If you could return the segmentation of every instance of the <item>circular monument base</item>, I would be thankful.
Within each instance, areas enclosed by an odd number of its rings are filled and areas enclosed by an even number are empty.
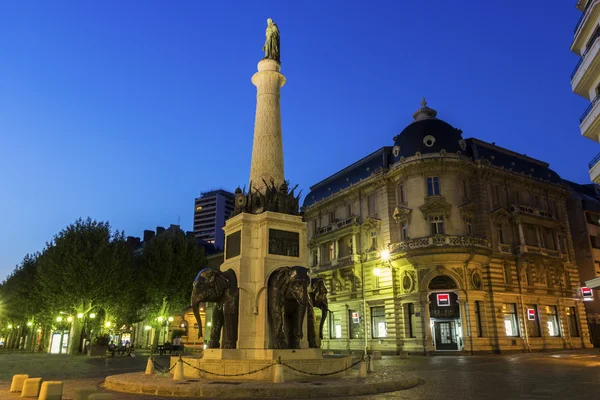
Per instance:
[[[408,373],[391,376],[374,374],[370,375],[366,378],[358,378],[355,370],[350,375],[340,379],[331,380],[311,380],[276,383],[253,381],[219,381],[199,378],[182,381],[174,381],[171,377],[163,375],[146,375],[142,373],[131,373],[110,376],[106,378],[104,385],[106,389],[120,392],[161,396],[183,397],[238,398],[325,398],[341,396],[353,396],[373,394],[396,391],[411,388],[422,383],[415,375]]]

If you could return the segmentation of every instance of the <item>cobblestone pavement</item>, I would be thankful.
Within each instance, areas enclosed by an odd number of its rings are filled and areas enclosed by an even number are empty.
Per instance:
[[[377,374],[393,376],[401,371],[412,371],[424,381],[422,385],[409,390],[355,398],[360,400],[425,399],[562,399],[600,398],[600,352],[596,349],[587,351],[523,354],[499,356],[411,356],[408,360],[390,356],[376,362]],[[4,353],[0,350],[0,399],[15,399],[20,397],[8,393],[11,376],[16,373],[28,373],[32,376],[40,376],[47,380],[56,379],[65,381],[65,399],[72,398],[73,389],[78,386],[99,385],[107,375],[144,370],[147,357],[103,359],[97,358],[58,356],[43,354]],[[159,397],[137,395],[115,394],[115,398],[121,400],[139,400]],[[162,365],[168,365],[168,356],[157,360]]]

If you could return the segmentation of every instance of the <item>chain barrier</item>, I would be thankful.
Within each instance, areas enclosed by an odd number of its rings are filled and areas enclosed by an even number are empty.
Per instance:
[[[157,370],[161,373],[169,373],[174,369],[177,364],[178,361],[171,367],[170,368],[161,366],[161,365],[156,362],[152,356],[151,358],[152,362]]]
[[[364,360],[361,359],[350,365],[350,366],[340,370],[332,372],[326,373],[316,373],[304,371],[298,369],[282,362],[281,364],[290,369],[297,372],[309,375],[318,376],[325,376],[334,375],[339,373],[344,372],[352,368]]]
[[[316,373],[305,371],[300,370],[290,365],[284,363],[279,360],[278,362],[271,364],[259,369],[243,373],[231,374],[222,374],[209,371],[203,369],[190,364],[185,361],[181,361],[190,367],[199,371],[206,374],[225,377],[233,377],[249,375],[263,371],[277,364],[281,364],[286,367],[297,372],[309,375],[320,376],[328,376],[338,374],[346,371],[350,369],[359,364],[359,363],[364,360],[360,359],[350,365],[350,366],[340,370],[327,373]]]
[[[212,375],[219,376],[228,377],[232,377],[248,375],[263,371],[275,365],[277,364],[275,363],[271,364],[259,369],[247,372],[248,373],[226,374],[222,374],[208,371],[190,364],[185,361],[183,361],[183,363],[201,372]]]

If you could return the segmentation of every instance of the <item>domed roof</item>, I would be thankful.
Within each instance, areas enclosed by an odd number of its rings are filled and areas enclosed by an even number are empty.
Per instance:
[[[415,156],[417,154],[438,153],[443,150],[447,153],[465,152],[466,148],[466,144],[462,137],[462,131],[452,126],[446,122],[436,118],[437,112],[427,106],[424,98],[421,103],[421,108],[413,114],[414,121],[410,124],[398,135],[394,137],[393,158],[393,163],[399,161],[401,157],[407,158]]]

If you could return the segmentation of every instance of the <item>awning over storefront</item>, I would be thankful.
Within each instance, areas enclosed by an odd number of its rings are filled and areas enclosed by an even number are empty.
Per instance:
[[[586,281],[586,286],[593,289],[600,289],[600,277]]]

